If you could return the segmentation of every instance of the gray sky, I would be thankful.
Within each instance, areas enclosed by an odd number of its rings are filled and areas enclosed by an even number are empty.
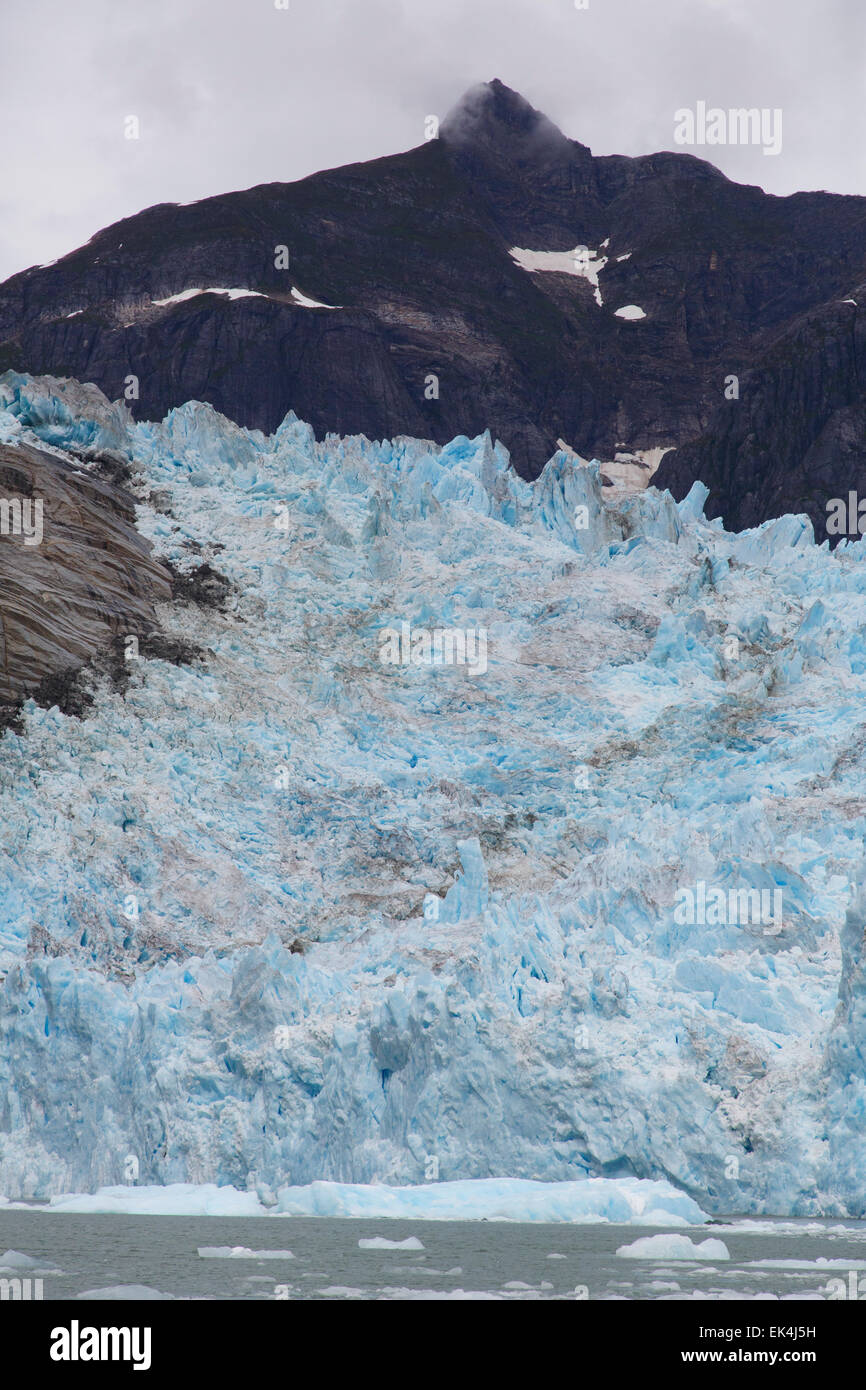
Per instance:
[[[783,195],[803,188],[866,194],[866,0],[592,0],[580,11],[573,0],[289,0],[288,12],[267,0],[0,0],[4,68],[0,94],[3,170],[0,186],[0,278],[71,251],[104,226],[157,202],[182,202],[263,182],[293,180],[320,169],[390,153],[421,143],[426,115],[443,115],[467,87],[499,76],[597,154],[641,154],[675,148],[674,111],[704,101],[710,106],[783,109],[783,150],[775,158],[750,145],[693,148],[731,177]],[[124,117],[139,116],[141,139],[124,139]]]

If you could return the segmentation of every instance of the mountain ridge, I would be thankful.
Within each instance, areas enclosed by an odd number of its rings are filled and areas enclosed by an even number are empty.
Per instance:
[[[562,437],[587,457],[612,458],[618,448],[674,447],[657,478],[681,496],[698,472],[712,489],[708,507],[737,527],[786,510],[806,510],[817,525],[823,500],[799,475],[827,420],[807,403],[816,381],[815,351],[830,368],[824,394],[857,411],[864,385],[841,361],[845,323],[828,320],[823,347],[797,335],[803,317],[847,296],[866,276],[866,198],[809,192],[780,199],[731,180],[690,153],[597,157],[497,79],[470,90],[444,120],[438,138],[399,154],[181,205],[158,204],[105,229],[51,266],[30,268],[0,285],[0,368],[92,380],[113,399],[136,377],[139,395],[126,401],[136,416],[157,419],[186,399],[201,399],[248,426],[272,431],[291,408],[318,431],[382,438],[410,434],[443,442],[490,428],[506,445],[521,476],[535,477]],[[773,343],[790,332],[795,347],[787,413],[805,410],[802,428],[792,433],[766,403],[774,387],[740,411],[759,444],[732,465],[724,438],[725,382],[761,366],[774,382]],[[584,245],[599,266],[596,285],[577,267],[526,270],[514,262],[513,247],[543,255],[576,251]],[[193,288],[253,290],[242,299],[212,293],[175,301]],[[644,312],[639,322],[616,317],[629,304]],[[287,248],[288,269],[274,265],[279,246]]]

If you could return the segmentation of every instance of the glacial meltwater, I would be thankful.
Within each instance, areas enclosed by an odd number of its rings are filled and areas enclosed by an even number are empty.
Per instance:
[[[85,1299],[237,1299],[268,1300],[373,1299],[627,1300],[740,1299],[821,1300],[866,1298],[866,1223],[743,1219],[666,1230],[601,1223],[376,1220],[294,1217],[240,1218],[53,1213],[19,1208],[0,1212],[0,1298]]]

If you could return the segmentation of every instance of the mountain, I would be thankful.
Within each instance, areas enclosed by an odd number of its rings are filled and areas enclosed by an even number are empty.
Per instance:
[[[811,192],[780,198],[731,182],[710,164],[685,153],[597,157],[496,80],[470,91],[443,123],[438,137],[406,153],[184,205],[159,205],[115,224],[55,264],[19,273],[0,287],[0,368],[93,380],[111,399],[122,397],[129,377],[137,377],[138,397],[127,401],[137,418],[157,418],[189,398],[207,401],[245,426],[272,431],[292,408],[322,436],[329,431],[380,438],[409,434],[440,442],[489,429],[506,445],[521,476],[535,478],[561,438],[585,455],[612,460],[618,449],[680,448],[664,460],[657,480],[681,497],[698,474],[711,488],[708,511],[737,526],[787,511],[808,511],[817,524],[824,516],[824,489],[847,492],[862,476],[862,311],[847,303],[866,279],[866,199]],[[725,402],[725,382],[740,377],[739,401]],[[278,247],[286,247],[288,268],[277,269]]]
[[[734,529],[754,526],[766,518],[792,511],[807,513],[820,537],[827,537],[828,501],[848,498],[850,490],[866,498],[866,280],[843,299],[833,299],[801,315],[759,352],[740,383],[740,399],[721,402],[703,433],[663,459],[653,481],[657,487],[669,487],[675,496],[683,497],[697,476],[711,488],[707,515],[721,518]],[[847,534],[857,535],[857,520]]]
[[[704,519],[700,484],[682,504],[652,489],[631,497],[602,486],[599,470],[559,451],[533,484],[519,479],[489,435],[447,443],[326,438],[291,416],[265,438],[192,401],[155,424],[133,421],[100,397],[24,378],[0,383],[11,408],[0,410],[8,466],[37,447],[71,471],[124,463],[153,563],[184,581],[173,602],[156,604],[170,652],[148,650],[96,683],[83,719],[29,702],[3,740],[0,932],[0,1194],[25,1200],[140,1181],[84,1206],[139,1203],[326,1211],[348,1194],[285,1189],[318,1181],[428,1185],[412,1210],[435,1215],[439,1183],[488,1178],[543,1179],[548,1213],[575,1213],[566,1183],[594,1177],[592,1210],[614,1221],[640,1220],[636,1180],[666,1181],[708,1212],[862,1216],[866,1209],[863,865],[866,814],[861,694],[866,698],[866,543],[818,548],[806,520],[790,516],[737,536]],[[195,578],[206,567],[222,576],[221,602],[195,602]],[[233,1184],[241,1193],[151,1191],[169,1183]],[[493,1216],[515,1215],[514,1196],[495,1188]],[[145,637],[149,616],[125,616],[127,635]],[[424,647],[437,628],[459,643]]]

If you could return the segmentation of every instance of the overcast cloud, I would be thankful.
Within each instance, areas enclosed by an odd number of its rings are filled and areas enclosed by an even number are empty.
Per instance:
[[[467,87],[498,76],[547,113],[565,132],[600,153],[642,154],[674,148],[674,111],[704,101],[711,106],[783,109],[783,146],[777,158],[749,146],[694,149],[732,177],[782,195],[804,188],[866,194],[866,3],[862,0],[589,0],[588,10],[577,10],[574,0],[289,0],[288,12],[267,0],[1,0],[3,178],[0,187],[0,278],[64,254],[110,223],[157,202],[186,201],[263,182],[293,180],[320,169],[394,152],[421,143],[427,114],[443,115]],[[140,118],[141,139],[124,139],[124,117]]]

